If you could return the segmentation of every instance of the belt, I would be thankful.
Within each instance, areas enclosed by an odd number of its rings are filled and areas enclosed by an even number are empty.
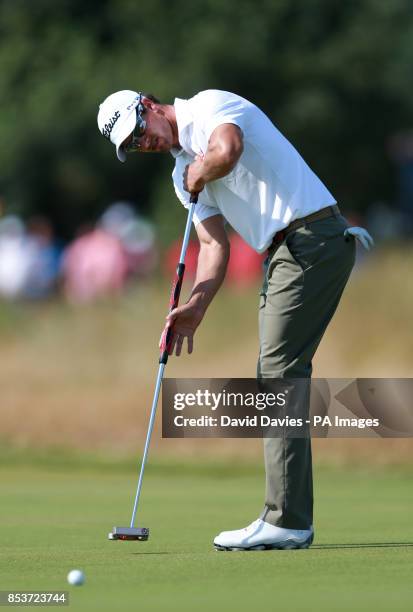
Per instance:
[[[293,231],[310,223],[327,218],[340,215],[340,208],[336,205],[332,205],[334,206],[329,206],[304,217],[297,219],[290,223],[287,227],[282,230],[278,231],[274,236],[271,244],[269,248],[270,249],[275,246],[282,242],[287,235]]]

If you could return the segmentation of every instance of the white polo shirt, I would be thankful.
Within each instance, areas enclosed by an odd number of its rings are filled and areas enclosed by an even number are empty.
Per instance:
[[[286,227],[294,220],[308,215],[336,202],[332,195],[295,149],[258,107],[238,95],[218,90],[205,90],[188,100],[176,98],[174,102],[181,150],[172,150],[175,160],[175,167],[172,176],[176,193],[185,207],[189,208],[189,193],[183,190],[183,173],[186,165],[192,162],[196,154],[206,154],[211,134],[217,126],[227,123],[235,124],[242,130],[244,150],[234,169],[226,176],[208,183],[199,195],[194,217],[195,225],[213,215],[221,214],[252,248],[261,253],[269,246],[275,233]]]

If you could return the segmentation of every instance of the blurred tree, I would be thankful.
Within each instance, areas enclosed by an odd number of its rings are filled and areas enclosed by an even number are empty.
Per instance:
[[[61,237],[70,237],[79,223],[94,219],[113,199],[133,199],[141,210],[162,221],[162,237],[167,240],[174,227],[174,191],[167,186],[174,161],[167,156],[140,156],[121,165],[96,128],[97,104],[116,89],[133,88],[152,92],[168,103],[176,97],[189,97],[202,89],[219,88],[237,92],[260,105],[321,176],[345,208],[362,210],[374,199],[392,199],[392,175],[385,148],[388,137],[395,131],[411,127],[413,119],[409,88],[413,65],[413,4],[408,0],[255,0],[200,0],[196,2],[156,0],[144,4],[131,0],[39,0],[29,4],[23,0],[0,0],[0,161],[1,167],[0,192],[11,210],[27,215],[35,212],[51,216]]]

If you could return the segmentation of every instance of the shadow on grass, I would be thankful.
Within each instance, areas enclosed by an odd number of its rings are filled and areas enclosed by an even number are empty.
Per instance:
[[[158,552],[152,551],[154,552],[134,552],[130,554],[137,556],[146,555],[170,555],[183,554],[181,553],[177,553],[176,551],[170,552],[162,551]]]
[[[409,547],[413,547],[413,542],[387,542],[383,543],[359,543],[337,544],[318,544],[311,546],[310,550],[321,550],[344,549],[354,549],[377,548],[388,548]],[[130,554],[138,556],[143,555],[162,555],[193,554],[193,552],[189,553],[173,551],[169,552],[163,551],[158,552],[152,551],[154,552],[135,552]],[[266,550],[264,551],[244,551],[247,552],[267,552],[265,553],[286,552],[279,550]]]
[[[317,544],[312,546],[311,549],[344,549],[348,548],[350,549],[373,548],[382,548],[405,547],[413,547],[413,542],[387,542],[383,543],[359,543],[337,544]]]

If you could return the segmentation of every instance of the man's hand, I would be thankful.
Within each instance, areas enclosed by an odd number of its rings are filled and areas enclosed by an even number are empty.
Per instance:
[[[188,353],[192,353],[193,347],[193,337],[197,328],[202,320],[204,313],[203,309],[189,303],[187,303],[171,311],[166,318],[166,328],[163,333],[160,340],[159,347],[161,347],[163,337],[168,327],[173,327],[173,335],[170,354],[173,354],[175,348],[177,357],[181,354],[184,339],[187,338],[188,348]]]
[[[194,162],[186,166],[183,176],[183,185],[185,190],[192,194],[197,194],[202,191],[205,185],[205,181],[203,179],[203,156],[199,156],[197,155]]]

